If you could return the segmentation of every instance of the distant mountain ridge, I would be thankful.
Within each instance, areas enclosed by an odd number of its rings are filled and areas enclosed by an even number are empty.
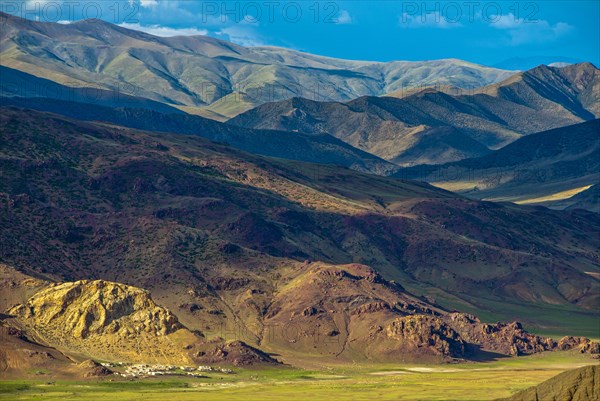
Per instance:
[[[283,130],[308,133],[329,133],[359,148],[401,165],[436,164],[489,154],[489,148],[497,149],[523,136],[600,117],[600,71],[589,62],[560,68],[542,66],[515,75],[501,82],[471,91],[450,90],[446,93],[430,88],[401,97],[362,97],[345,103],[329,102],[316,102],[304,99],[294,99],[265,104],[234,117],[228,123],[244,127]]]
[[[571,64],[577,64],[583,62],[583,60],[560,56],[533,56],[529,57],[514,57],[492,65],[495,68],[518,71],[522,71],[531,69],[541,65],[554,66],[561,65],[563,66]]]
[[[361,150],[353,147],[338,139],[326,134],[313,136],[266,130],[257,130],[234,127],[202,117],[183,113],[173,114],[138,108],[111,108],[92,104],[40,98],[0,97],[0,105],[52,112],[83,121],[99,121],[134,128],[162,132],[167,132],[199,136],[215,142],[223,143],[248,152],[268,156],[324,164],[331,164],[380,175],[389,175],[397,171],[398,167],[393,164]]]
[[[27,73],[0,65],[0,96],[5,97],[28,98],[47,98],[49,104],[56,100],[88,104],[114,108],[119,108],[123,107],[145,109],[163,113],[186,114],[179,109],[157,101],[131,96],[123,92],[113,91],[104,89],[85,87],[73,87],[62,85],[50,80],[37,77]]]
[[[296,98],[279,102],[265,104],[231,119],[228,123],[243,127],[284,130],[303,133],[318,134],[328,133],[373,154],[398,164],[412,163],[435,163],[440,161],[461,159],[484,154],[489,151],[487,147],[452,127],[446,125],[433,127],[437,120],[416,104],[419,100],[412,97],[404,102],[398,99],[371,97],[363,97],[346,103],[318,102]],[[428,137],[434,142],[428,144]]]
[[[205,36],[156,37],[142,32],[127,29],[99,20],[85,20],[67,24],[37,22],[2,13],[3,27],[0,37],[0,64],[70,86],[92,86],[108,90],[126,90],[131,95],[165,103],[206,115],[225,119],[263,103],[299,96],[323,100],[345,101],[365,95],[382,95],[402,88],[436,84],[446,84],[464,88],[473,88],[497,82],[510,76],[512,72],[492,68],[454,59],[417,62],[400,61],[387,63],[344,60],[314,55],[286,49],[269,47],[248,48]]]

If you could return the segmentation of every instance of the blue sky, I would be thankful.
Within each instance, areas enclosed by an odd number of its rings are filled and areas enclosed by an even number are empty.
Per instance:
[[[16,1],[2,0],[2,10],[32,19],[67,22],[87,17],[99,17],[107,21],[165,36],[204,34],[232,41],[244,45],[270,45],[286,47],[332,57],[378,61],[401,60],[425,60],[445,58],[458,58],[489,65],[515,57],[558,56],[600,64],[600,1],[429,1],[212,1],[190,0],[91,0],[67,1],[37,0]]]

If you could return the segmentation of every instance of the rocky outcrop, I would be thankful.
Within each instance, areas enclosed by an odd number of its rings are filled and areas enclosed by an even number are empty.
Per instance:
[[[558,341],[557,345],[557,349],[562,350],[579,349],[580,353],[596,354],[600,354],[600,343],[592,341],[590,339],[583,337],[578,337],[566,336]]]
[[[273,363],[277,362],[266,354],[240,341],[226,342],[220,338],[207,340],[197,333],[193,333],[180,323],[175,315],[167,309],[156,304],[146,290],[122,284],[100,280],[92,281],[85,280],[52,285],[36,293],[25,303],[14,307],[8,312],[15,317],[16,323],[33,336],[52,346],[94,358],[117,362],[189,365],[200,363],[214,363],[244,366],[260,363]],[[84,377],[96,377],[113,373],[91,359],[77,366]],[[13,336],[25,336],[24,331],[9,327]]]
[[[38,292],[25,303],[11,308],[8,313],[16,317],[21,324],[34,336],[51,345],[83,353],[90,356],[109,360],[141,361],[150,360],[159,362],[180,363],[190,362],[189,358],[177,343],[181,340],[191,341],[196,337],[181,325],[175,315],[166,309],[157,305],[145,290],[139,288],[102,280],[90,281],[85,280],[52,285]]]
[[[419,349],[424,349],[430,354],[460,358],[465,356],[466,348],[467,345],[460,335],[439,318],[431,316],[421,315],[416,315],[395,319],[387,326],[386,331],[387,335],[392,339],[404,343],[409,348]]]
[[[174,332],[182,327],[175,316],[166,309],[156,305],[150,297],[147,291],[127,285],[100,280],[92,281],[83,280],[77,282],[58,284],[37,293],[24,304],[12,308],[9,313],[32,322],[36,326],[43,327],[43,330],[59,329],[78,339],[83,339],[99,335],[111,335],[124,338],[132,338],[142,333],[158,336],[163,336]]]
[[[391,361],[428,357],[433,360],[466,359],[476,357],[479,350],[510,356],[526,355],[545,351],[578,349],[582,352],[590,353],[597,352],[598,344],[584,338],[568,338],[558,341],[529,333],[519,322],[488,324],[469,314],[446,312],[430,301],[426,302],[408,293],[400,286],[386,280],[368,266],[357,264],[332,266],[321,263],[310,263],[303,265],[297,277],[278,292],[264,316],[268,326],[263,332],[262,344],[276,349],[291,348],[300,351],[343,357],[347,355],[360,355],[372,360]]]
[[[481,323],[479,319],[469,314],[456,313],[452,313],[447,316],[448,323],[468,342],[479,346],[485,350],[513,356],[535,353],[554,349],[555,343],[551,338],[544,338],[531,334],[524,330],[522,326],[519,322],[490,324],[486,323]]]
[[[449,325],[460,334],[463,339],[488,351],[514,356],[530,354],[546,351],[579,349],[583,353],[595,354],[599,352],[600,344],[583,337],[565,337],[557,342],[552,339],[531,334],[526,331],[520,322],[487,324],[483,323],[473,315],[458,313],[450,313],[445,318]]]

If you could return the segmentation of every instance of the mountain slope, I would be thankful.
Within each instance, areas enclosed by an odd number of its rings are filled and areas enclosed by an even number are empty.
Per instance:
[[[440,123],[438,119],[428,114],[428,109],[434,108],[446,114],[452,111],[442,109],[449,104],[445,99],[440,102],[433,98],[425,108],[419,95],[404,99],[363,97],[346,103],[318,102],[296,98],[280,102],[265,104],[231,119],[228,123],[236,126],[256,128],[296,131],[306,133],[328,133],[337,137],[356,147],[398,164],[414,164],[420,162],[440,163],[472,156],[478,156],[489,152],[488,148],[452,126]]]
[[[43,98],[48,99],[47,103],[51,104],[56,100],[90,104],[100,106],[117,108],[124,107],[146,109],[169,114],[184,114],[181,110],[156,101],[131,96],[124,92],[111,91],[92,87],[85,87],[81,88],[62,85],[55,82],[0,65],[0,96],[4,97],[35,98]]]
[[[488,155],[437,166],[417,166],[399,171],[398,177],[423,180],[444,188],[462,193],[478,199],[513,201],[520,203],[535,203],[552,205],[556,201],[569,198],[575,193],[582,191],[597,183],[600,178],[600,119],[526,136]]]
[[[52,372],[52,377],[67,375],[71,375],[79,378],[83,378],[90,373],[82,369],[73,369],[75,364],[68,357],[57,350],[32,341],[27,338],[22,330],[7,326],[2,322],[0,325],[0,335],[2,339],[0,346],[0,376],[3,380],[10,379],[21,379],[35,377],[35,372]]]
[[[516,75],[497,84],[472,91],[446,93],[430,88],[402,97],[364,97],[344,103],[318,102],[302,99],[294,99],[265,104],[235,117],[228,122],[242,127],[285,130],[309,133],[329,133],[356,147],[402,165],[439,164],[488,154],[488,147],[496,149],[525,135],[600,117],[600,71],[587,62],[562,68],[540,67]]]
[[[581,208],[591,210],[597,213],[600,213],[600,184],[594,184],[589,188],[581,192],[566,200],[569,204],[566,209],[572,209]]]
[[[195,135],[217,142],[221,142],[246,151],[267,156],[326,164],[333,164],[376,174],[387,175],[397,171],[397,166],[361,150],[352,147],[344,142],[325,134],[315,136],[265,130],[256,130],[233,127],[198,116],[180,113],[176,114],[162,113],[147,109],[125,108],[112,108],[91,104],[43,98],[0,97],[0,105],[10,105],[51,112],[86,121],[101,121],[139,129]]]
[[[511,397],[502,399],[498,401],[581,401],[594,400],[600,398],[600,365],[592,365],[564,372],[546,381],[535,387],[527,389],[518,393]]]
[[[290,312],[312,307],[317,298],[303,296],[302,286],[289,285],[297,277],[302,285],[316,277],[311,273],[326,265],[331,272],[338,266],[356,263],[368,265],[386,280],[396,280],[411,297],[427,296],[429,306],[484,313],[488,321],[523,319],[527,324],[563,333],[596,335],[597,280],[587,273],[598,272],[597,259],[599,216],[585,211],[562,212],[473,201],[425,184],[368,175],[335,167],[272,159],[251,155],[195,136],[147,132],[95,123],[86,123],[36,111],[5,108],[0,113],[2,132],[0,160],[2,197],[0,251],[2,260],[24,272],[61,281],[100,279],[148,289],[157,303],[173,311],[184,326],[211,336],[241,339],[253,345],[265,344],[269,318],[285,319],[274,306],[274,300],[302,299],[305,304],[280,307]],[[356,292],[339,295],[346,302],[360,295],[363,303],[378,302],[367,287],[347,285]],[[343,269],[353,276],[359,275],[352,266]],[[290,297],[278,297],[282,290],[292,291]],[[383,289],[374,294],[387,303]],[[310,322],[314,315],[309,311],[303,322]],[[575,320],[565,328],[564,319]],[[495,226],[494,232],[481,228]]]
[[[263,47],[247,48],[223,41],[203,36],[163,38],[123,28],[98,20],[87,20],[65,25],[30,21],[2,13],[3,25],[0,43],[2,65],[70,86],[91,86],[179,106],[185,109],[224,118],[233,116],[262,103],[299,96],[304,97],[315,96],[319,100],[348,100],[364,95],[381,95],[401,88],[435,84],[449,84],[460,87],[471,88],[497,82],[509,76],[508,72],[453,59],[423,62],[397,62],[381,63],[333,59],[280,48]]]
[[[75,368],[85,377],[107,375],[111,372],[93,362],[72,366],[68,366],[83,357],[123,363],[183,364],[212,363],[224,363],[238,366],[276,362],[265,354],[241,342],[226,342],[221,339],[206,339],[198,332],[192,333],[168,310],[156,304],[146,290],[103,280],[84,280],[70,283],[47,283],[27,300],[4,311],[0,321],[0,329],[7,334],[8,344],[3,343],[0,347],[0,371],[14,374],[32,366],[43,366],[64,375]],[[19,273],[13,270],[11,283],[17,286],[31,280],[20,281]],[[22,357],[29,354],[29,360]],[[22,349],[10,349],[16,346]]]
[[[485,94],[498,99],[508,100],[547,114],[556,114],[572,120],[590,120],[600,115],[600,71],[590,63],[581,63],[566,66],[561,68],[550,67],[542,65],[533,69],[517,74],[499,83],[475,90],[475,94]]]

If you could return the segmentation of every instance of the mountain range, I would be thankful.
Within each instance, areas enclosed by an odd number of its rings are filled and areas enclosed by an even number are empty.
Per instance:
[[[263,103],[299,96],[316,100],[343,101],[366,95],[380,95],[404,88],[438,84],[447,84],[462,88],[473,88],[500,81],[513,73],[454,59],[419,62],[400,61],[387,63],[343,60],[319,56],[281,48],[265,47],[248,48],[205,36],[159,37],[121,27],[99,20],[87,20],[66,24],[37,22],[2,13],[3,28],[0,37],[0,65],[18,70],[72,87],[92,87],[149,99],[217,119],[226,119]]]
[[[600,71],[589,62],[560,68],[541,66],[515,75],[501,82],[465,93],[460,91],[445,92],[430,88],[402,97],[362,97],[346,103],[316,102],[304,99],[293,99],[265,104],[235,117],[228,123],[244,127],[285,130],[304,133],[329,133],[359,148],[400,165],[437,164],[483,155],[508,144],[525,135],[593,119],[600,116]]]
[[[304,358],[350,362],[449,362],[567,350],[598,354],[600,346],[582,335],[598,338],[600,218],[598,197],[600,173],[600,70],[590,63],[555,66],[540,65],[526,71],[506,71],[454,60],[382,63],[333,59],[275,47],[244,47],[205,36],[161,38],[94,19],[65,24],[35,22],[2,13],[0,40],[0,262],[0,333],[8,338],[0,347],[0,369],[18,376],[47,366],[84,375],[110,375],[109,369],[92,361],[74,367],[69,356],[138,363],[182,364],[219,363],[238,365],[292,363]],[[153,351],[146,356],[139,347],[145,344]]]
[[[405,166],[446,163],[485,155],[525,135],[592,119],[600,116],[600,72],[588,62],[559,68],[543,66],[514,74],[453,60],[412,63],[401,62],[377,63],[337,60],[276,48],[246,48],[204,36],[162,38],[127,29],[98,20],[86,20],[71,24],[40,23],[3,14],[4,28],[0,40],[2,77],[0,90],[3,97],[12,97],[12,104],[24,102],[13,98],[38,98],[27,106],[67,114],[71,117],[87,119],[103,115],[105,120],[147,130],[159,120],[155,130],[188,133],[206,132],[206,138],[226,142],[242,149],[267,155],[314,162],[333,163],[380,174],[394,174],[397,169],[394,164]],[[146,109],[169,116],[141,117],[138,110],[127,121],[106,111],[75,114],[83,107],[49,106],[45,98],[115,108]],[[262,130],[264,132],[234,131],[185,113],[194,113],[222,120],[256,105],[260,105],[229,120],[229,124]],[[287,90],[295,85],[307,88],[316,85],[335,88],[327,97]],[[272,94],[269,98],[248,100],[252,95],[239,87],[260,88],[260,92]],[[211,111],[216,104],[229,109],[218,116]],[[266,133],[265,129],[292,132],[297,135]],[[278,85],[286,86],[286,91],[272,90]],[[337,137],[354,148],[346,146],[330,136]],[[220,95],[215,87],[227,87]],[[317,135],[312,139],[299,133]]]
[[[513,57],[503,61],[491,65],[495,68],[510,70],[522,71],[531,69],[542,64],[555,67],[581,63],[583,60],[560,56],[532,56],[528,57]]]

